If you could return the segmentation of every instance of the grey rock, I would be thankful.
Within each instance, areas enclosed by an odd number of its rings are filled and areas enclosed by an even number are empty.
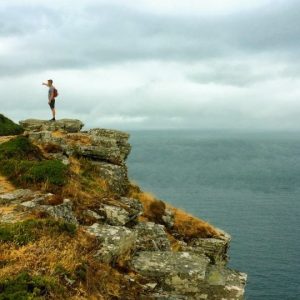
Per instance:
[[[174,225],[174,215],[173,211],[167,208],[165,209],[165,213],[162,217],[162,219],[167,228],[171,229]]]
[[[11,192],[2,194],[0,196],[0,204],[14,203],[18,203],[23,201],[21,200],[27,199],[33,196],[33,192],[31,190],[27,189],[18,189]]]
[[[215,300],[226,299],[238,300],[243,299],[247,275],[222,266],[210,265],[208,257],[193,254],[186,252],[140,252],[132,259],[132,265],[134,270],[149,279],[155,279],[158,285],[148,299],[176,299],[177,296],[180,299],[211,299]]]
[[[95,236],[101,243],[101,247],[98,251],[95,257],[102,262],[106,263],[110,263],[114,264],[116,262],[120,259],[123,259],[130,255],[134,248],[136,239],[136,233],[128,228],[116,226],[112,226],[105,224],[101,225],[96,223],[86,228],[87,232]]]
[[[136,251],[171,251],[170,241],[169,241],[163,225],[152,223],[154,222],[141,222],[137,224],[137,225],[133,227],[137,232]]]
[[[106,218],[100,215],[94,211],[87,209],[89,210],[84,211],[84,214],[94,219],[100,221],[98,220],[103,220]]]
[[[245,283],[246,285],[247,275],[244,273],[238,272],[230,269],[218,266],[209,266],[206,276],[206,284],[203,289],[204,293],[208,295],[208,299],[218,300],[219,299],[227,299],[240,300],[244,299]]]
[[[89,134],[91,135],[93,139],[96,143],[103,138],[107,138],[115,140],[117,145],[120,150],[121,155],[124,161],[127,158],[131,150],[131,147],[129,143],[128,144],[129,135],[128,133],[116,130],[105,129],[95,128],[97,129],[93,129],[89,130]]]
[[[104,205],[106,204],[102,205],[101,206],[99,210],[105,217],[107,223],[111,224],[109,225],[122,226],[129,222],[129,215],[127,211],[123,208],[115,206],[109,205]]]
[[[124,167],[124,161],[127,157],[129,150],[125,151],[124,149],[125,145],[121,144],[115,139],[104,136],[103,137],[99,136],[91,135],[91,133],[80,132],[74,133],[69,133],[64,136],[56,136],[52,135],[51,131],[43,130],[48,128],[41,127],[41,131],[27,131],[27,135],[31,141],[41,144],[45,144],[50,143],[58,146],[62,148],[62,152],[69,156],[74,154],[92,159],[92,160],[103,161],[122,166]],[[130,148],[130,145],[126,142],[127,148]]]
[[[120,165],[124,162],[120,154],[120,152],[118,148],[114,146],[112,147],[102,147],[98,145],[97,146],[91,145],[81,145],[79,144],[74,147],[74,151],[77,155],[89,158],[95,160],[101,160],[113,163],[114,164]]]
[[[139,216],[143,214],[143,207],[142,203],[138,200],[133,198],[122,197],[118,200],[121,206],[127,210],[129,217],[130,221],[135,219]]]
[[[199,291],[199,284],[204,282],[206,273],[206,270],[209,260],[204,256],[195,255],[187,252],[153,251],[154,252],[144,251],[139,253],[132,259],[132,266],[135,271],[148,278],[155,278],[163,290],[170,290],[182,293],[186,292],[190,293]]]
[[[231,236],[227,233],[218,229],[222,234],[223,235],[218,238],[201,238],[195,239],[190,243],[187,245],[189,246],[184,249],[186,251],[191,251],[191,252],[204,254],[208,257],[210,258],[212,264],[217,264],[226,265],[228,261],[228,254],[229,244],[231,240]]]
[[[137,218],[143,211],[143,207],[139,200],[125,197],[121,197],[119,200],[115,200],[111,205],[109,203],[105,204],[101,204],[98,210],[99,214],[105,217],[106,222],[111,225],[118,226],[122,226]]]
[[[28,119],[19,122],[22,127],[27,131],[50,131],[63,130],[67,132],[79,132],[84,125],[80,120],[72,119],[64,119],[58,120],[54,122],[44,120],[32,119]]]
[[[123,195],[127,193],[128,189],[129,183],[127,172],[127,168],[125,164],[117,165],[110,163],[99,161],[93,161],[92,163],[95,167],[97,172],[98,172],[99,177],[103,179],[107,185],[107,186],[110,191],[119,195]]]
[[[65,220],[65,221],[73,224],[78,225],[78,222],[72,210],[72,202],[68,199],[64,199],[63,203],[55,206],[45,205],[41,205],[39,208],[55,218],[61,219]]]

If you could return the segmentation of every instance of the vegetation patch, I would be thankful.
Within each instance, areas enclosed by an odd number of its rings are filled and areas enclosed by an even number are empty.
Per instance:
[[[9,179],[16,185],[22,187],[27,187],[30,185],[44,183],[56,186],[61,186],[66,183],[68,172],[68,167],[58,160],[42,160],[43,156],[39,148],[31,143],[29,139],[23,136],[19,136],[14,139],[8,141],[0,145],[0,172]]]
[[[4,223],[0,224],[0,242],[11,242],[17,245],[22,246],[34,241],[35,241],[45,232],[52,235],[58,235],[56,234],[66,233],[69,235],[74,236],[76,230],[76,226],[67,222],[49,219],[30,219],[22,222],[10,223]]]
[[[68,172],[68,167],[64,165],[61,161],[55,160],[33,161],[18,160],[14,159],[9,159],[2,162],[0,166],[0,172],[9,179],[16,185],[22,187],[27,187],[33,184],[46,183],[52,185],[58,186],[62,186],[66,183],[67,179]]]
[[[27,272],[23,272],[16,276],[7,278],[7,279],[0,281],[0,300],[11,300],[16,299],[20,300],[37,299],[44,299],[51,294],[51,291],[60,289],[54,278],[42,276],[30,276]]]
[[[0,136],[17,135],[23,133],[24,129],[19,125],[16,124],[11,120],[5,117],[4,115],[0,114]]]
[[[0,160],[10,159],[15,158],[13,159],[26,160],[41,160],[43,157],[41,152],[37,146],[33,145],[27,137],[21,136],[19,136],[6,142],[2,144],[0,144]]]
[[[131,184],[128,196],[134,198],[139,199],[143,205],[144,209],[143,217],[147,220],[152,221],[156,223],[164,223],[162,218],[165,213],[165,209],[167,208],[172,211],[174,218],[174,224],[170,232],[174,236],[180,239],[183,239],[188,242],[194,238],[203,238],[218,237],[219,235],[218,231],[210,224],[200,219],[193,216],[182,210],[176,208],[157,199],[149,193],[142,192],[139,187]]]

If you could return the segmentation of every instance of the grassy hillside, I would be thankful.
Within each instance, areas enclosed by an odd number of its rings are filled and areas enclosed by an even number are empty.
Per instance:
[[[21,134],[24,131],[22,127],[21,126],[16,124],[12,121],[4,116],[5,115],[0,114],[0,136],[4,136],[15,135]]]

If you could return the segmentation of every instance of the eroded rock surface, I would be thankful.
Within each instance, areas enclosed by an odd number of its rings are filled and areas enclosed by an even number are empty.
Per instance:
[[[101,244],[101,247],[98,251],[95,257],[101,261],[105,263],[109,263],[113,264],[119,260],[125,259],[133,250],[135,245],[136,237],[136,233],[128,228],[117,226],[113,226],[105,224],[101,225],[96,223],[86,228],[87,232],[93,235],[98,239]]]
[[[78,132],[81,130],[84,125],[80,120],[70,119],[64,119],[58,120],[54,122],[42,120],[34,119],[28,119],[19,122],[22,127],[27,131],[48,131],[63,130],[67,132]]]
[[[134,226],[134,228],[137,232],[136,250],[139,251],[170,251],[171,249],[170,242],[168,238],[163,225],[158,224],[151,222],[141,222]]]
[[[196,255],[189,252],[170,252],[164,251],[150,252],[144,251],[137,254],[132,261],[133,269],[137,272],[146,277],[155,279],[158,283],[149,299],[178,299],[211,299],[215,300],[228,299],[234,300],[243,299],[246,278],[246,274],[241,273],[222,267],[209,264],[209,259],[205,256]]]

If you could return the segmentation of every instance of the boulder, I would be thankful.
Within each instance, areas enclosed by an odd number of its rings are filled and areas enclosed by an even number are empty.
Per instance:
[[[11,192],[2,194],[0,196],[0,202],[1,206],[2,204],[15,203],[13,204],[19,203],[33,196],[33,192],[31,190],[27,189],[18,189]]]
[[[115,140],[118,147],[120,150],[121,156],[125,161],[128,156],[131,150],[131,147],[129,143],[128,144],[129,135],[128,133],[116,130],[105,129],[95,128],[97,129],[93,129],[89,130],[89,134],[90,134],[94,143],[98,144],[102,142],[105,138],[111,140]]]
[[[170,229],[174,226],[174,213],[171,209],[167,208],[166,208],[164,212],[164,215],[162,215],[162,220],[167,228]]]
[[[234,270],[218,266],[210,265],[207,271],[206,276],[206,284],[203,288],[203,294],[207,294],[207,299],[217,300],[222,299],[227,299],[240,300],[244,299],[245,283],[246,285],[247,275],[244,273],[238,272]]]
[[[72,210],[72,202],[68,199],[64,199],[63,203],[58,205],[53,206],[49,205],[43,205],[39,206],[39,209],[44,211],[53,217],[56,218],[65,220],[65,221],[73,224],[78,225],[78,222]]]
[[[116,206],[102,204],[99,210],[99,211],[101,215],[104,215],[105,219],[106,222],[111,225],[118,226],[122,226],[129,222],[130,219],[129,218],[128,212],[123,208]]]
[[[137,231],[137,235],[136,248],[137,251],[171,251],[170,242],[164,229],[164,226],[162,225],[151,222],[141,222],[132,228]]]
[[[127,193],[129,185],[129,182],[127,172],[127,168],[125,164],[120,165],[116,165],[114,164],[101,161],[92,161],[92,163],[96,168],[96,172],[98,172],[99,177],[100,177],[104,180],[107,185],[108,189],[113,193],[115,193],[119,195],[123,195]]]
[[[183,251],[187,251],[200,254],[204,254],[210,259],[212,264],[226,265],[229,259],[228,254],[229,245],[231,240],[231,236],[223,230],[217,229],[221,234],[219,238],[201,238],[193,239],[186,247],[182,247]]]
[[[106,222],[111,225],[117,226],[121,226],[125,225],[131,221],[136,219],[140,215],[143,213],[143,207],[139,200],[125,197],[121,197],[120,199],[112,201],[110,203],[109,199],[106,204],[101,204],[97,212],[104,217]]]
[[[79,132],[82,128],[84,125],[80,120],[72,119],[63,119],[55,121],[56,122],[43,120],[33,119],[28,119],[19,122],[22,127],[27,131],[53,131],[62,130],[68,132]]]
[[[150,279],[155,279],[158,284],[148,299],[201,299],[218,300],[223,299],[240,300],[243,298],[247,275],[221,266],[210,265],[209,260],[205,255],[201,256],[186,252],[148,252],[140,252],[133,258],[132,263],[133,270]]]
[[[93,160],[100,160],[112,163],[117,165],[121,165],[123,161],[123,158],[121,157],[119,149],[116,146],[106,147],[99,145],[96,146],[92,145],[84,145],[78,144],[72,149],[74,149],[74,153],[79,156],[86,157]]]
[[[141,251],[132,259],[132,268],[140,274],[148,278],[154,278],[158,282],[161,289],[168,291],[173,291],[181,293],[195,293],[199,291],[199,285],[204,283],[206,273],[206,269],[209,262],[208,257],[196,255],[186,252],[155,251]]]
[[[86,228],[87,232],[93,235],[98,239],[101,244],[101,248],[97,252],[95,256],[99,261],[110,264],[109,263],[113,264],[120,260],[125,259],[130,255],[134,248],[136,239],[136,233],[128,228],[116,226],[113,226],[105,224],[101,225],[96,223]]]

